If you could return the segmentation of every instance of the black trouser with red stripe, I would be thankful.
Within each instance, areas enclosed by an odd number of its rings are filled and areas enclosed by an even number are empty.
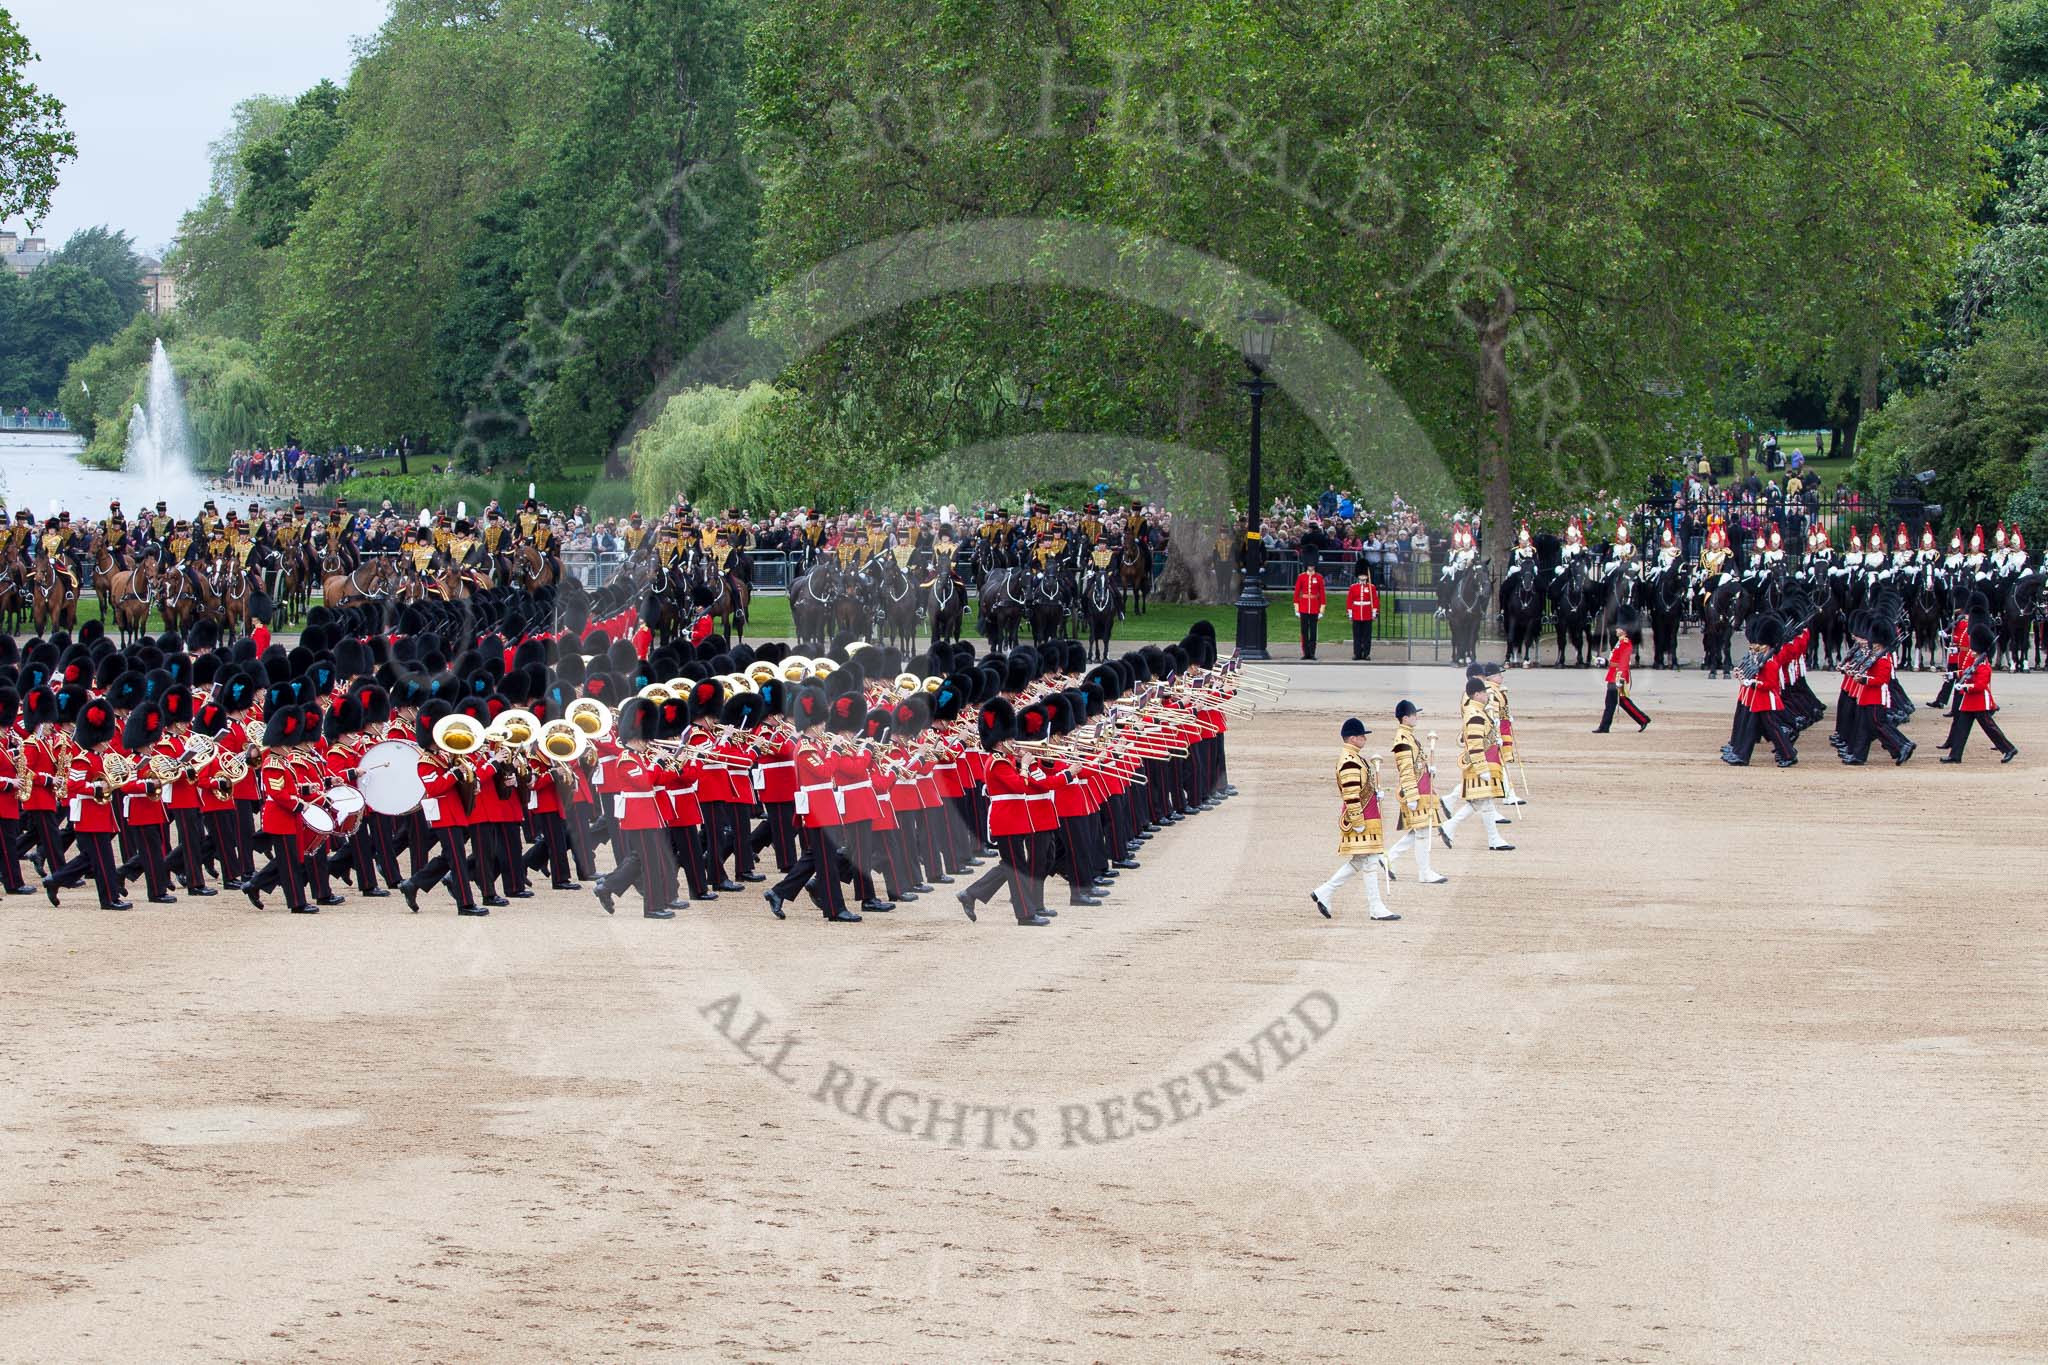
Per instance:
[[[737,881],[755,870],[750,819],[751,806],[733,802],[705,802],[703,806],[709,852],[709,871],[713,882]],[[729,853],[733,860],[731,877],[726,876],[725,861]]]
[[[2002,755],[2014,748],[1993,718],[1994,713],[1989,711],[1977,712],[1963,711],[1954,716],[1948,736],[1943,745],[1956,760],[1962,759],[1973,722],[1980,727],[1988,739]]]
[[[4,878],[4,889],[8,891],[24,886],[21,863],[27,831],[20,819],[0,820],[0,878]]]
[[[817,828],[803,831],[801,852],[783,879],[774,886],[773,894],[784,901],[795,897],[815,878],[826,918],[833,918],[846,908],[840,878],[854,875],[840,851],[833,829]]]
[[[166,838],[167,826],[160,824],[135,824],[130,826],[134,851],[120,869],[120,876],[125,880],[133,877],[138,870],[143,874],[148,895],[153,901],[169,897],[172,891],[169,868],[169,853]]]
[[[565,885],[571,880],[567,821],[559,811],[537,811],[530,814],[535,831],[524,860],[525,868],[533,871],[547,869],[552,884],[557,887]]]
[[[1044,905],[1045,851],[1047,836],[1039,832],[1020,835],[997,836],[999,866],[991,871],[1010,887],[1015,916],[1020,923],[1027,922],[1039,913]]]
[[[77,832],[78,852],[71,861],[53,869],[49,881],[54,888],[63,889],[78,885],[89,875],[95,880],[102,908],[109,908],[122,897],[122,885],[115,853],[115,836],[111,833]]]
[[[24,812],[23,820],[30,838],[42,850],[46,875],[54,873],[63,861],[60,850],[60,827],[55,810],[33,810]]]
[[[1787,729],[1776,711],[1755,711],[1739,705],[1731,745],[1739,761],[1748,762],[1760,734],[1768,739],[1780,760],[1793,759],[1797,756]]]
[[[797,819],[793,801],[783,802],[763,802],[765,818],[761,825],[755,827],[749,837],[750,851],[755,854],[772,845],[778,870],[787,874],[800,856]]]
[[[212,833],[214,850],[223,880],[244,883],[254,874],[254,860],[250,847],[242,841],[242,832],[235,808],[203,811],[203,815]]]
[[[270,834],[264,836],[270,846],[270,858],[265,867],[255,874],[249,885],[258,894],[282,884],[288,909],[297,910],[305,908],[308,902],[302,862],[316,861],[320,852],[315,849],[311,858],[302,860],[298,844],[298,836],[294,834]]]
[[[702,900],[712,894],[707,876],[704,825],[671,826],[667,831],[672,858],[681,868],[691,898]],[[673,897],[673,877],[669,883]]]
[[[417,888],[424,889],[435,885],[445,877],[452,877],[457,907],[464,910],[477,908],[477,900],[469,877],[470,869],[464,858],[465,832],[464,827],[448,826],[433,830],[439,846],[433,856],[410,879]],[[468,842],[479,849],[489,840],[473,836]],[[467,832],[474,835],[480,832],[480,827],[469,827]]]
[[[1598,730],[1604,732],[1610,730],[1617,705],[1640,726],[1649,724],[1649,717],[1626,695],[1621,692],[1618,684],[1608,683],[1603,713]]]
[[[663,827],[621,832],[619,838],[627,853],[616,868],[602,880],[607,894],[618,895],[638,885],[646,911],[665,909],[676,898],[676,845],[670,836],[676,831]],[[680,832],[691,836],[694,832],[686,829]]]
[[[204,860],[205,828],[201,812],[197,807],[173,808],[171,815],[177,826],[179,834],[177,853],[183,869],[187,890],[205,890]]]

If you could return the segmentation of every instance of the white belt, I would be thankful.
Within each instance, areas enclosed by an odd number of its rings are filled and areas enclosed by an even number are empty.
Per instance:
[[[788,761],[768,762],[757,765],[764,771],[786,769],[793,769],[798,765],[792,760]]]
[[[987,798],[991,804],[1009,801],[1027,801],[1033,798],[1030,794],[1019,794],[1005,793],[1003,794],[991,794]]]
[[[873,785],[871,779],[857,782],[850,783],[839,789],[847,791],[871,789]]]

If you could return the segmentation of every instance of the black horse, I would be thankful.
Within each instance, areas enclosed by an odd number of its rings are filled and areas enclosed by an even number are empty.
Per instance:
[[[1533,666],[1540,643],[1545,603],[1540,567],[1534,559],[1516,560],[1501,584],[1499,593],[1503,634],[1506,640],[1506,661],[1509,666]]]
[[[1687,588],[1685,572],[1681,561],[1674,557],[1663,564],[1650,579],[1648,585],[1648,605],[1653,641],[1652,668],[1679,668],[1679,641],[1685,615]]]
[[[1575,651],[1575,667],[1587,666],[1593,614],[1597,607],[1595,587],[1588,580],[1588,563],[1585,555],[1572,556],[1553,576],[1550,592],[1550,603],[1555,624],[1558,653],[1556,666],[1562,669],[1568,642]]]
[[[1024,620],[1030,576],[1021,570],[989,566],[985,571],[979,599],[980,633],[989,640],[992,651],[1007,651],[1016,647]]]
[[[1452,664],[1475,662],[1479,633],[1491,595],[1490,571],[1484,562],[1474,562],[1447,579],[1440,580],[1438,585],[1439,607],[1449,622],[1452,648]]]
[[[1092,566],[1083,578],[1080,591],[1080,610],[1088,628],[1088,657],[1091,662],[1108,660],[1114,626],[1123,613],[1123,598],[1121,588],[1108,569]]]

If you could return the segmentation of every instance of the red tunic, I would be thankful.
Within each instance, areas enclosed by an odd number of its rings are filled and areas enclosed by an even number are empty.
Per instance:
[[[1631,669],[1634,645],[1624,636],[1619,641],[1611,654],[1606,674],[1606,683],[1626,686],[1631,682]]]
[[[1988,714],[1998,710],[1991,692],[1992,667],[1988,660],[1975,660],[1969,671],[1960,678],[1958,688],[1960,695],[1959,711],[1966,714]]]
[[[1053,792],[1052,784],[1020,767],[1017,761],[1008,755],[992,756],[987,775],[988,803],[988,832],[991,838],[1029,834],[1040,828],[1033,820],[1033,797],[1049,798]]]
[[[118,830],[111,799],[101,795],[95,785],[103,776],[104,751],[98,752],[81,752],[74,755],[67,770],[69,820],[79,833],[113,833]]]
[[[1294,603],[1296,614],[1303,616],[1321,616],[1326,600],[1326,590],[1325,581],[1321,575],[1311,570],[1298,575],[1294,588]]]
[[[1376,620],[1379,604],[1378,588],[1368,579],[1359,579],[1352,584],[1347,593],[1347,610],[1349,619],[1355,622],[1370,622]]]

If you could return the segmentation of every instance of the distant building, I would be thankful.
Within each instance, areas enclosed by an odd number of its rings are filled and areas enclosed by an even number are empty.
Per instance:
[[[163,316],[173,311],[177,303],[177,286],[175,276],[166,270],[161,262],[151,257],[144,257],[141,262],[143,270],[144,306],[153,316]]]
[[[49,249],[46,239],[36,236],[23,238],[13,231],[0,231],[0,263],[19,277],[25,277],[49,262],[55,254]]]

